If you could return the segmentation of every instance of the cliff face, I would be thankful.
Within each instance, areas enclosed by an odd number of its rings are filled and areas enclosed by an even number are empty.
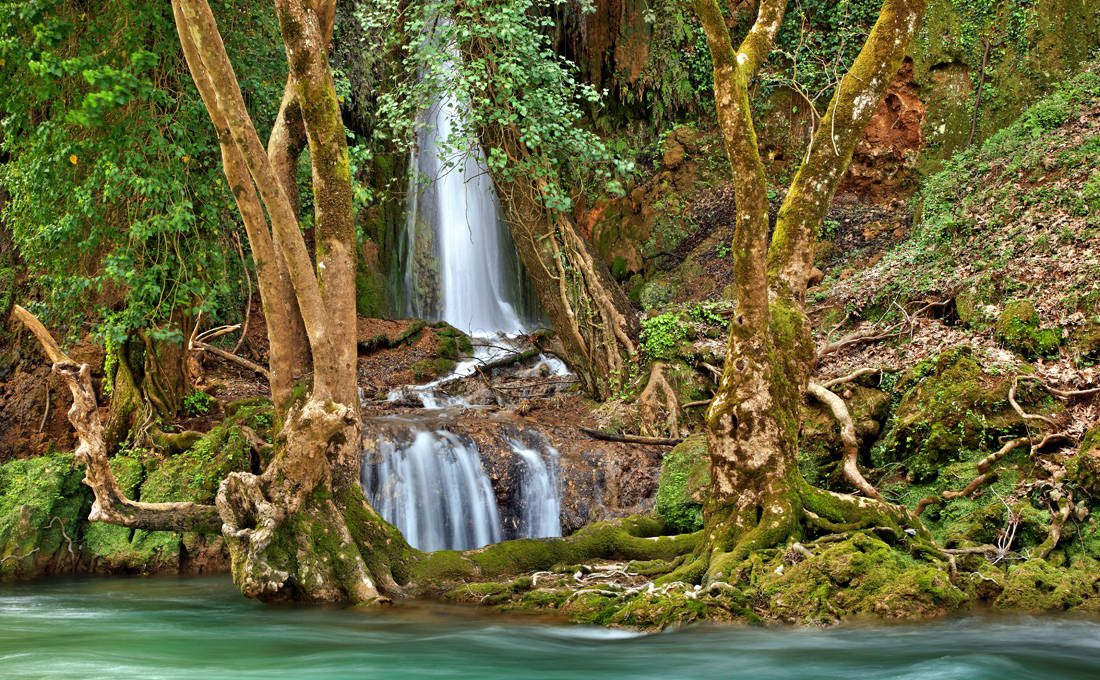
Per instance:
[[[1073,72],[1100,44],[1100,16],[1087,0],[1003,0],[990,9],[980,2],[932,2],[913,48],[857,150],[844,191],[876,203],[911,194],[920,179],[969,142],[979,143],[1014,120],[1027,106]],[[597,0],[591,13],[582,13],[578,2],[562,6],[557,17],[559,53],[577,63],[581,77],[607,92],[605,111],[593,112],[596,125],[613,136],[629,134],[648,143],[679,123],[709,128],[710,64],[698,25],[690,8],[677,3],[630,0]],[[766,66],[756,88],[757,128],[765,155],[785,168],[798,158],[809,138],[812,117],[802,93],[814,98],[815,93],[807,89],[800,94],[783,83],[789,81],[790,62],[777,51]],[[838,48],[822,37],[839,24],[853,28],[851,44],[864,28],[859,22],[882,4],[874,0],[853,2],[849,18],[839,20],[832,16],[839,3],[816,3],[806,11],[807,29],[796,28],[803,19],[790,9],[778,49],[790,53],[817,40],[825,59]],[[753,3],[739,2],[730,10],[728,23],[735,34],[746,31]],[[828,97],[816,98],[816,108],[823,111]]]

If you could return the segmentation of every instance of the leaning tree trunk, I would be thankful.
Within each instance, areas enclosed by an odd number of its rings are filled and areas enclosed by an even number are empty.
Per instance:
[[[749,105],[748,84],[772,48],[786,8],[787,0],[761,0],[756,23],[736,52],[717,0],[693,0],[704,28],[712,56],[717,112],[733,174],[737,210],[732,252],[737,311],[732,323],[722,380],[705,417],[712,475],[711,497],[704,511],[704,538],[694,559],[667,578],[721,581],[752,551],[800,538],[806,526],[826,531],[874,526],[889,527],[901,541],[910,532],[916,541],[932,541],[925,527],[905,509],[876,499],[837,494],[813,488],[803,478],[798,467],[799,407],[817,358],[803,305],[818,227],[847,168],[855,146],[903,58],[924,10],[924,0],[886,0],[875,26],[848,74],[842,80],[781,208],[775,233],[769,247],[766,182]]]
[[[579,378],[585,391],[599,399],[608,399],[619,388],[637,377],[631,372],[637,367],[637,317],[627,298],[589,242],[578,233],[576,226],[568,215],[547,209],[540,200],[538,187],[523,179],[507,182],[494,178],[516,248],[534,290],[557,335],[566,362]],[[483,139],[509,138],[515,131],[503,130],[494,135],[486,134]]]

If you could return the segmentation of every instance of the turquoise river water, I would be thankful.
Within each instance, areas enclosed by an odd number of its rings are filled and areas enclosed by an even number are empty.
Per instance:
[[[89,578],[0,586],[0,678],[98,679],[355,678],[387,680],[433,678],[506,679],[691,679],[999,680],[1100,678],[1100,622],[1068,618],[969,617],[916,625],[858,626],[808,630],[699,626],[653,635],[483,615],[475,610],[401,606],[379,612],[266,606],[240,597],[226,577],[214,578]]]

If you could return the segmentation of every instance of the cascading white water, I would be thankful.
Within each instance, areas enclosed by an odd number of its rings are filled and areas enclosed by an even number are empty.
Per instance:
[[[509,233],[500,217],[499,204],[479,145],[444,156],[444,144],[456,130],[465,129],[463,104],[451,93],[443,93],[423,115],[412,160],[406,238],[406,264],[407,312],[417,317],[444,321],[472,335],[518,334],[528,330],[518,310],[523,282]]]
[[[557,459],[559,453],[552,447],[546,446],[546,460],[539,452],[513,440],[509,442],[513,450],[523,462],[524,466],[520,493],[522,512],[519,525],[520,537],[538,538],[543,537],[557,537],[561,535],[560,496]]]
[[[501,540],[501,521],[490,483],[481,466],[479,452],[475,444],[444,430],[416,430],[410,443],[400,444],[384,439],[378,441],[377,461],[363,461],[361,483],[371,504],[384,518],[398,527],[410,544],[421,550],[470,549]]]
[[[520,350],[516,336],[533,330],[526,320],[540,317],[524,300],[525,280],[508,230],[500,218],[500,207],[479,145],[446,157],[444,147],[456,131],[466,130],[464,102],[446,91],[424,112],[411,160],[410,187],[404,248],[406,313],[418,318],[445,321],[473,337],[475,355],[459,363],[453,373],[428,385],[406,388],[416,394],[426,410],[468,405],[462,399],[443,395],[437,389],[440,384],[473,373],[476,367]],[[502,540],[502,518],[475,444],[432,426],[430,413],[418,423],[415,418],[392,421],[406,428],[400,437],[380,430],[370,433],[362,468],[362,486],[374,508],[386,519],[397,526],[412,545],[422,550],[467,549]],[[521,515],[514,524],[522,537],[560,536],[561,531],[556,452],[548,446],[548,461],[537,451],[512,442],[523,467],[520,494]],[[558,375],[568,372],[560,360],[544,358],[548,371]],[[406,390],[390,393],[394,400]],[[453,63],[442,65],[447,72]]]

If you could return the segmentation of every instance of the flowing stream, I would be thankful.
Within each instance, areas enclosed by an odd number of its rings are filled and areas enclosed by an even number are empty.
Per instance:
[[[7,680],[92,680],[126,678],[169,680],[308,680],[317,678],[411,680],[438,678],[482,680],[581,680],[672,680],[706,678],[737,680],[1079,680],[1096,678],[1100,647],[1100,624],[1095,620],[1019,617],[971,617],[921,624],[848,626],[824,630],[701,626],[652,635],[580,626],[553,625],[529,618],[479,617],[475,611],[401,606],[366,611],[268,606],[240,596],[227,577],[157,578],[113,577],[0,585],[0,676]]]
[[[428,385],[402,390],[416,395],[426,412],[374,420],[364,430],[363,488],[373,506],[400,529],[412,545],[423,550],[467,549],[502,540],[504,525],[518,527],[519,538],[561,535],[559,487],[556,468],[557,452],[550,447],[537,450],[513,441],[512,452],[523,461],[521,501],[516,508],[499,507],[476,444],[438,426],[438,410],[467,406],[459,399],[441,397],[436,389],[441,383],[471,374],[477,366],[519,349],[517,335],[530,330],[530,305],[525,302],[525,278],[518,265],[509,232],[500,219],[500,209],[480,149],[448,157],[444,148],[453,131],[462,128],[463,107],[456,97],[445,93],[424,113],[416,151],[412,154],[405,250],[406,311],[415,317],[445,321],[471,335],[475,345],[474,356],[460,362],[452,373]],[[546,360],[552,373],[565,371],[560,361]]]

